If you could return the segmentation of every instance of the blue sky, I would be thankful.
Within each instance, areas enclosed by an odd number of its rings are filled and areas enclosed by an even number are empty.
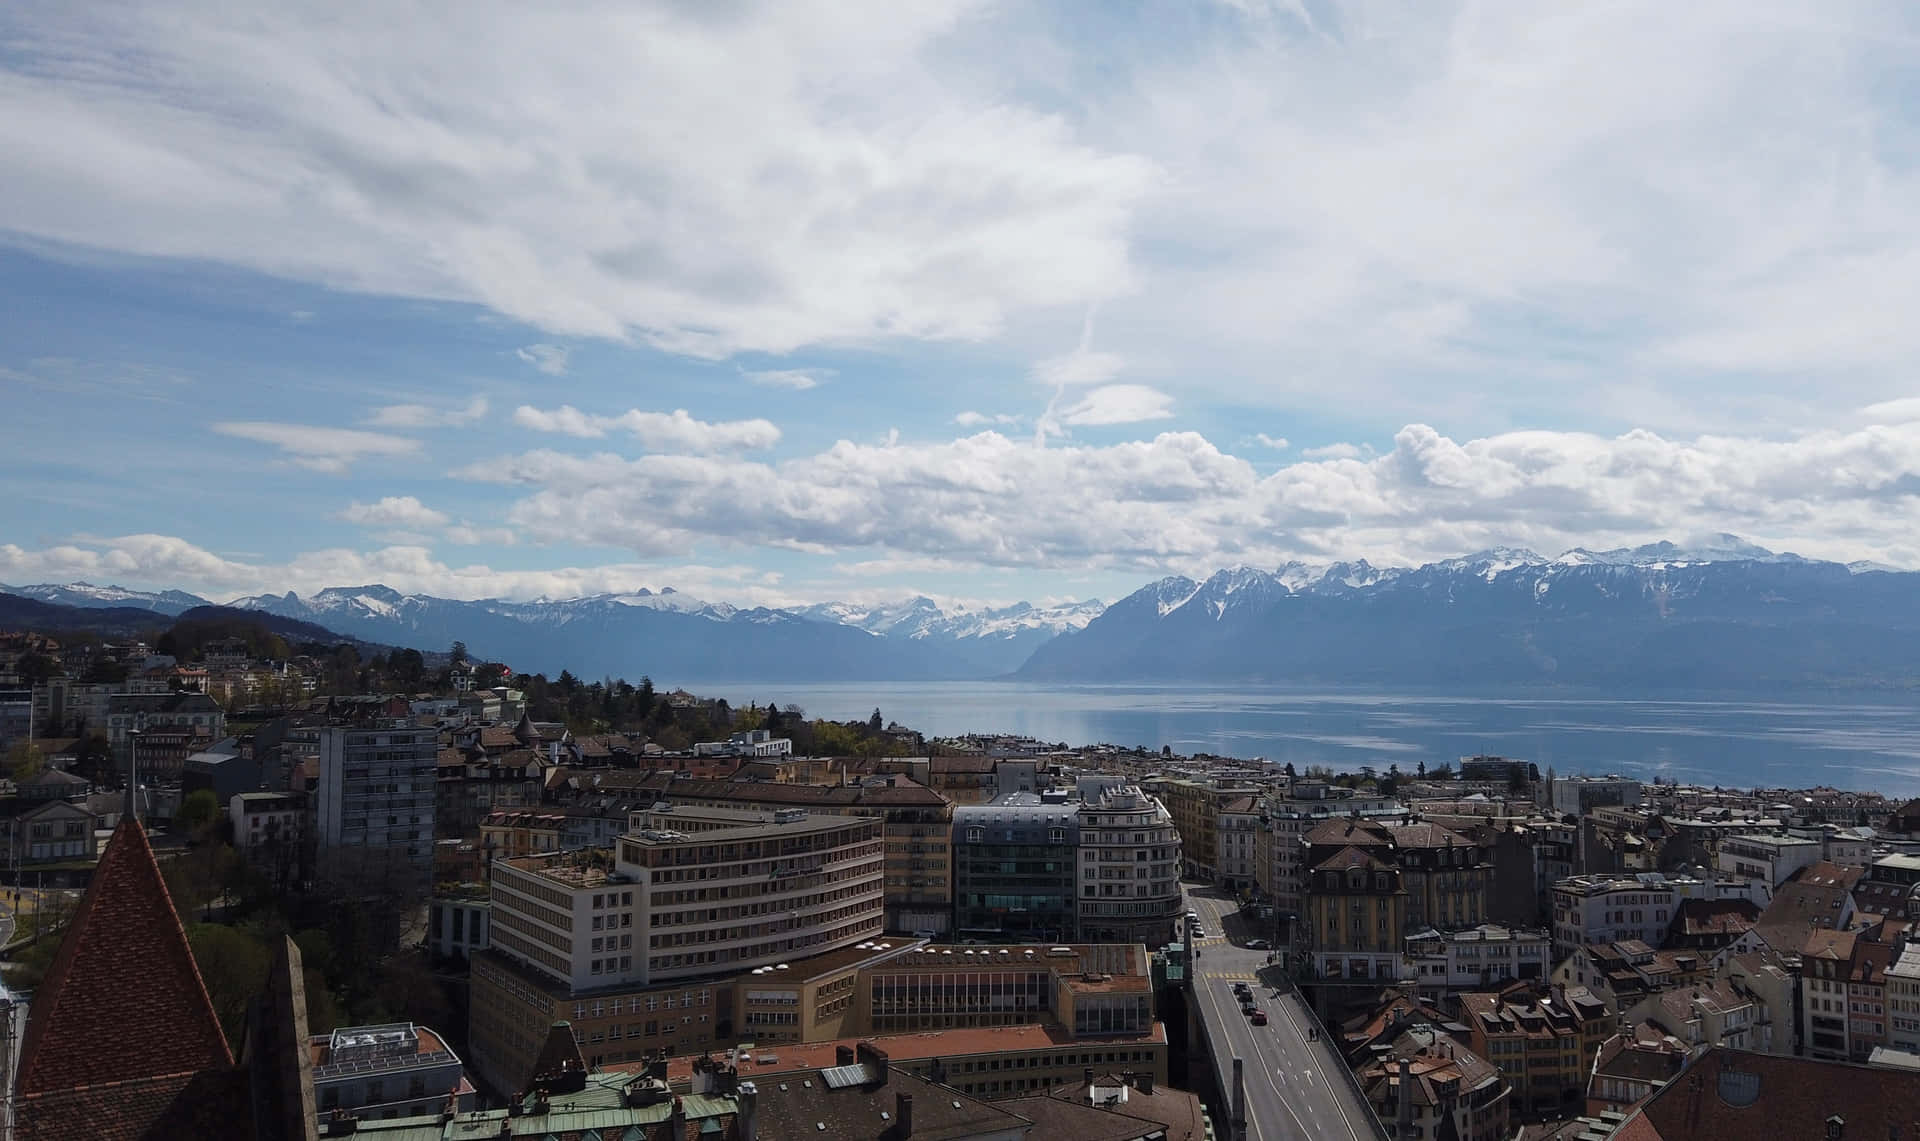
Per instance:
[[[1263,4],[1009,5],[978,2],[400,6],[347,15],[333,7],[26,3],[0,10],[0,392],[7,407],[0,582],[86,579],[232,595],[373,582],[445,595],[533,597],[669,586],[741,604],[932,596],[977,601],[1112,598],[1161,573],[1356,557],[1404,564],[1505,543],[1556,552],[1724,531],[1810,555],[1918,566],[1920,213],[1913,89],[1920,19],[1899,4]]]

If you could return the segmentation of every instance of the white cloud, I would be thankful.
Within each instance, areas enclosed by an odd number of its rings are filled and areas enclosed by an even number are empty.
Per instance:
[[[1104,382],[1120,372],[1125,364],[1123,358],[1117,354],[1089,350],[1083,346],[1070,353],[1040,361],[1031,369],[1034,379],[1052,387],[1066,387]]]
[[[1372,449],[1345,442],[1335,442],[1330,444],[1301,449],[1301,455],[1308,460],[1357,460],[1372,454]]]
[[[742,369],[740,374],[754,384],[769,387],[779,387],[802,391],[814,389],[826,379],[836,375],[835,370],[827,368],[802,368],[775,370],[754,370]]]
[[[377,529],[405,528],[428,529],[441,527],[447,523],[448,517],[443,513],[427,507],[413,496],[382,497],[375,503],[367,504],[355,501],[340,513],[342,519],[360,526]]]
[[[1609,546],[1726,530],[1811,556],[1919,565],[1920,422],[1774,439],[1716,436],[1676,440],[1640,430],[1613,436],[1525,430],[1457,442],[1424,425],[1410,425],[1377,457],[1357,450],[1284,465],[1266,476],[1190,431],[1105,446],[1034,446],[989,432],[931,445],[839,443],[818,454],[772,463],[731,456],[576,456],[541,450],[476,466],[459,476],[528,489],[507,517],[536,539],[625,547],[648,557],[682,556],[706,543],[830,552],[878,550],[875,560],[929,559],[1057,572],[1105,569],[1204,571],[1237,561],[1265,565],[1292,558],[1361,557],[1407,563],[1508,543],[1555,553],[1576,545]]]
[[[1095,388],[1079,400],[1057,414],[1060,422],[1072,426],[1093,426],[1131,423],[1172,418],[1171,397],[1149,386],[1133,384],[1117,384]]]
[[[518,534],[510,528],[493,528],[475,527],[465,522],[447,527],[444,533],[447,540],[457,545],[472,546],[481,545],[508,546],[517,545]]]
[[[992,13],[980,0],[755,2],[716,11],[706,6],[471,9],[452,30],[440,13],[408,9],[358,16],[325,6],[248,14],[205,0],[170,10],[32,3],[0,13],[0,88],[11,113],[0,127],[0,214],[17,234],[142,255],[204,258],[344,289],[477,303],[560,336],[635,337],[672,351],[711,356],[883,338],[983,338],[997,333],[1010,313],[1110,296],[1134,281],[1124,233],[1131,210],[1157,177],[1151,161],[1084,145],[1068,116],[1030,106],[980,76],[966,42]]]
[[[1254,434],[1254,441],[1264,447],[1276,450],[1286,450],[1290,445],[1290,441],[1283,437],[1272,436],[1266,433],[1262,432]]]
[[[1906,397],[1872,404],[1862,409],[1860,414],[1872,422],[1890,424],[1908,423],[1920,419],[1920,397]]]
[[[491,405],[485,395],[475,397],[461,408],[440,408],[414,403],[391,405],[378,408],[365,422],[376,427],[399,429],[422,429],[445,426],[456,427],[468,426],[484,419]]]
[[[567,370],[570,353],[568,348],[545,343],[536,343],[516,350],[516,356],[541,372],[553,376],[564,375]]]
[[[1007,413],[989,414],[968,410],[955,415],[953,423],[962,427],[979,427],[989,425],[1000,425],[1007,426],[1018,425],[1024,421],[1024,417]]]
[[[555,432],[582,438],[600,438],[615,430],[628,432],[649,448],[661,451],[713,452],[772,447],[780,438],[779,428],[764,419],[718,422],[700,421],[681,409],[669,414],[632,410],[613,417],[586,414],[568,404],[550,411],[522,405],[514,411],[514,423],[536,431]]]
[[[414,454],[421,448],[418,440],[381,433],[278,422],[224,421],[211,424],[215,433],[268,444],[278,448],[293,463],[319,472],[339,473],[361,458],[369,456],[395,457]]]

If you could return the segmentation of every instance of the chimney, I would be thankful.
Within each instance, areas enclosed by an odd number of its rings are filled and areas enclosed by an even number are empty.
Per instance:
[[[740,1082],[736,1092],[736,1130],[739,1141],[758,1141],[757,1132],[757,1085],[751,1081]]]
[[[1399,1086],[1397,1102],[1397,1116],[1396,1137],[1412,1137],[1413,1105],[1412,1093],[1413,1087],[1411,1058],[1403,1056],[1399,1060]]]
[[[887,1053],[870,1042],[862,1041],[855,1046],[856,1057],[860,1063],[871,1067],[874,1072],[874,1080],[883,1085],[889,1078],[889,1062]]]
[[[903,1138],[911,1137],[913,1132],[913,1096],[903,1093],[896,1093],[896,1136]]]
[[[1828,1141],[1841,1141],[1844,1133],[1845,1120],[1841,1115],[1836,1114],[1827,1118],[1825,1122],[1825,1136]]]
[[[1093,1085],[1093,1077],[1094,1071],[1090,1066],[1083,1069],[1083,1084],[1090,1090]]]
[[[666,1121],[666,1131],[669,1138],[679,1138],[683,1136],[685,1131],[685,1116],[683,1098],[676,1094],[672,1099],[669,1115]]]
[[[837,1066],[850,1066],[854,1064],[856,1055],[853,1047],[846,1045],[838,1045],[835,1050]]]
[[[1151,1072],[1136,1074],[1135,1086],[1139,1092],[1146,1095],[1152,1095],[1154,1091],[1154,1078]]]

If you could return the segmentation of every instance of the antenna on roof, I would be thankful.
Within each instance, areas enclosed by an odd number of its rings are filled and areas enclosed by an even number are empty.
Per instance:
[[[128,769],[123,814],[126,818],[138,823],[137,768],[137,751],[142,732],[137,728],[128,731]]]

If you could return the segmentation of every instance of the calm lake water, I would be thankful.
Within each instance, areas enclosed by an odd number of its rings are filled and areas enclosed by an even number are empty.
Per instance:
[[[877,705],[886,717],[931,735],[1000,731],[1073,744],[1170,745],[1177,752],[1205,751],[1296,764],[1326,763],[1337,768],[1397,764],[1405,771],[1482,752],[1523,758],[1561,772],[1615,772],[1744,786],[1833,786],[1877,789],[1891,796],[1920,793],[1920,704],[1911,696],[1797,694],[1774,697],[1711,696],[1638,700],[1548,691],[1458,694],[1173,686],[1059,686],[1008,682],[791,684],[686,683],[688,689],[734,702],[798,703],[812,716],[843,720],[868,716]]]

